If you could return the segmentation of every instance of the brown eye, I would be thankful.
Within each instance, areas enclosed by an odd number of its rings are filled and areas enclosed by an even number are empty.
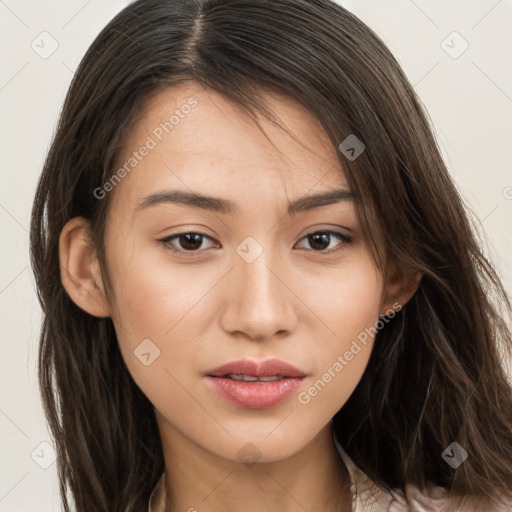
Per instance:
[[[311,249],[315,252],[335,252],[341,248],[329,248],[334,239],[338,239],[341,243],[336,244],[342,247],[347,244],[352,242],[352,239],[341,233],[336,231],[315,231],[306,235],[302,240],[307,240]]]
[[[198,253],[203,243],[205,238],[211,240],[213,239],[204,233],[194,232],[186,232],[172,235],[163,239],[159,240],[166,248],[174,252],[185,253]]]

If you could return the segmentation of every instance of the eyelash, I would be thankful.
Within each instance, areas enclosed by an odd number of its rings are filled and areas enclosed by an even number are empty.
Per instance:
[[[193,257],[202,252],[208,251],[210,249],[190,251],[177,249],[171,245],[171,241],[187,234],[193,234],[202,236],[213,240],[213,238],[206,234],[198,231],[189,231],[187,232],[177,233],[163,239],[157,240],[163,245],[165,249],[172,251],[174,253],[178,253],[187,257]],[[341,242],[341,247],[336,249],[315,251],[311,248],[311,252],[330,255],[344,249],[346,245],[352,243],[352,238],[340,232],[331,230],[315,230],[317,231],[312,231],[304,235],[299,241],[299,242],[315,234],[328,234],[337,237]]]

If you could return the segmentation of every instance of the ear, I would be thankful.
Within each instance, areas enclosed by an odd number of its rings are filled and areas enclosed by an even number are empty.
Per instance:
[[[97,317],[109,317],[111,313],[110,305],[106,299],[99,269],[99,263],[91,239],[89,221],[82,217],[75,217],[66,223],[61,232],[59,240],[59,253],[61,281],[68,294],[75,304],[90,314]]]
[[[392,262],[388,262],[386,277],[386,281],[384,286],[382,307],[381,311],[381,315],[387,315],[390,309],[393,310],[401,309],[412,297],[418,288],[422,277],[422,273],[414,269],[399,269],[396,264]],[[397,305],[401,306],[398,309]]]

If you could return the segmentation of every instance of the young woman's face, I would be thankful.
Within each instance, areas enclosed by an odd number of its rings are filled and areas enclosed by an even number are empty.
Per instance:
[[[115,169],[124,167],[108,193],[112,194],[105,236],[107,267],[113,284],[112,314],[124,361],[137,384],[154,405],[161,428],[183,437],[214,454],[234,460],[253,455],[262,462],[280,459],[295,453],[310,441],[345,403],[365,371],[374,339],[368,332],[388,306],[381,275],[375,268],[335,151],[315,118],[294,102],[275,96],[268,97],[272,108],[307,148],[264,119],[260,122],[275,148],[246,113],[218,94],[192,83],[164,91],[150,100],[126,140]],[[214,369],[241,360],[259,363],[275,358],[296,368],[301,376],[279,366]],[[283,379],[241,382],[232,373]],[[342,191],[335,199],[319,201],[313,197],[335,191]]]

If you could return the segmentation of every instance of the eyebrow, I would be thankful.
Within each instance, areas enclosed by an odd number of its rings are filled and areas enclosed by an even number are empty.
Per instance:
[[[236,204],[229,200],[218,198],[197,193],[175,190],[167,190],[151,194],[143,198],[136,208],[137,211],[145,209],[159,204],[168,203],[181,204],[223,214],[227,214],[240,211]],[[346,189],[337,189],[300,198],[290,203],[287,211],[288,215],[293,214],[344,201],[353,201],[355,197],[354,193]]]

